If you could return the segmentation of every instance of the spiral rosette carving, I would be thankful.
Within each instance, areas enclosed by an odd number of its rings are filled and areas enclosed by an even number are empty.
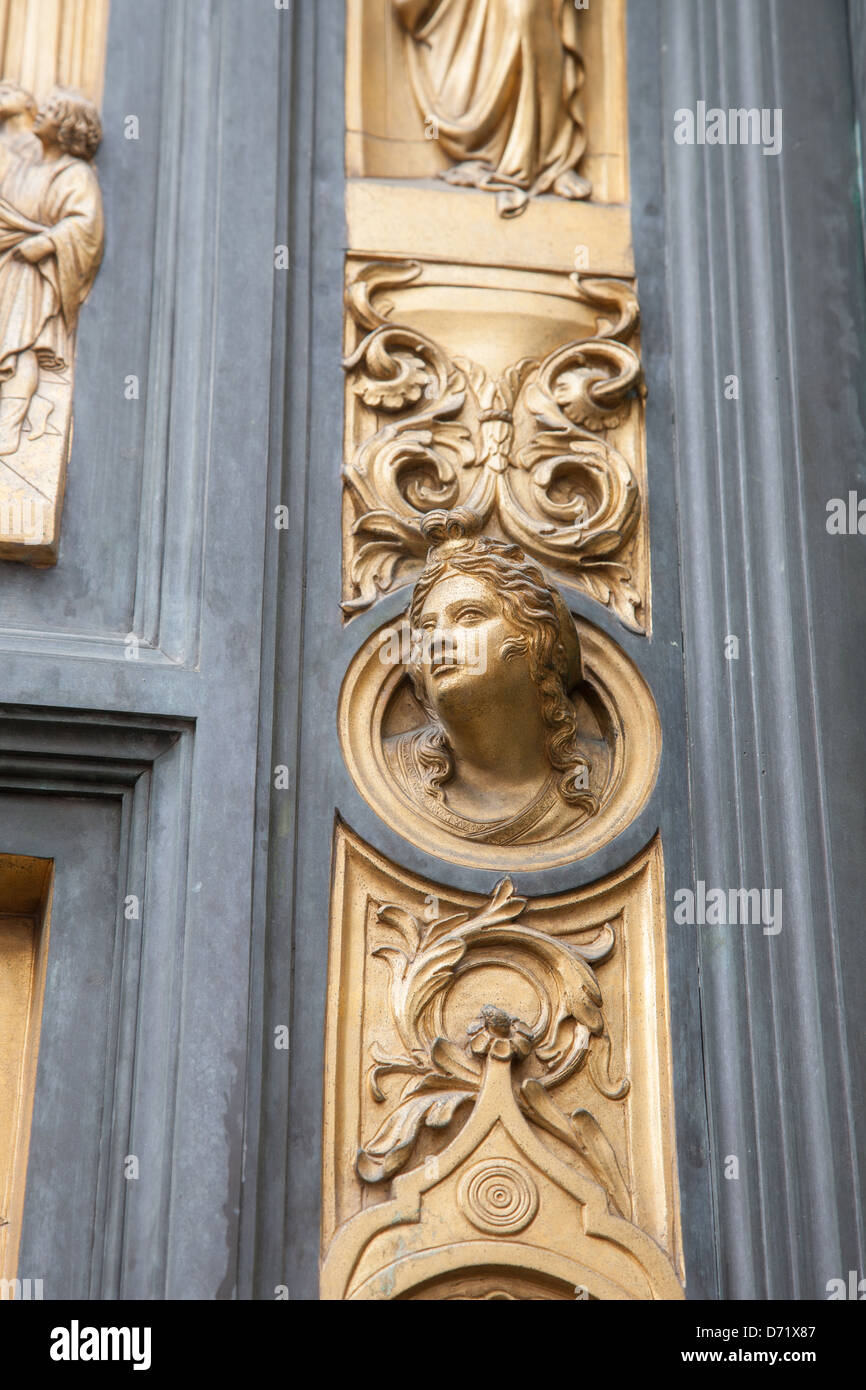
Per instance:
[[[535,1217],[538,1207],[538,1191],[531,1177],[522,1165],[508,1159],[496,1159],[478,1162],[464,1174],[458,1189],[458,1203],[463,1214],[479,1230],[492,1235],[513,1235],[524,1229]]]
[[[610,278],[571,276],[575,297],[596,313],[596,336],[560,347],[541,360],[526,357],[495,377],[473,360],[449,356],[435,341],[413,328],[391,321],[391,304],[379,297],[384,288],[409,284],[421,274],[421,266],[374,263],[365,267],[346,290],[349,313],[364,336],[344,363],[356,395],[376,417],[378,427],[345,464],[343,472],[351,511],[348,595],[342,606],[350,614],[368,607],[382,594],[412,580],[422,565],[425,549],[420,527],[427,511],[468,505],[482,517],[485,527],[519,543],[532,556],[612,609],[632,628],[643,628],[642,600],[625,552],[641,512],[640,486],[629,462],[607,436],[625,422],[644,389],[640,359],[629,342],[639,326],[638,300],[630,284]]]

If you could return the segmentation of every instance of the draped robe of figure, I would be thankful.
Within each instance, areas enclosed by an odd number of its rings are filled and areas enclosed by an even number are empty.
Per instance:
[[[412,85],[423,116],[436,120],[438,141],[456,165],[441,175],[449,181],[500,192],[499,209],[505,216],[522,212],[531,196],[550,191],[572,198],[588,197],[592,187],[575,170],[587,144],[578,97],[583,72],[577,46],[577,16],[572,0],[393,0],[410,38],[408,45]]]
[[[34,350],[41,369],[60,371],[72,363],[77,315],[98,271],[103,246],[103,220],[101,196],[94,171],[86,161],[65,154],[50,162],[24,157],[8,143],[0,141],[0,385],[14,375],[20,353]],[[25,239],[41,233],[51,238],[53,252],[34,265],[14,255],[16,249]]]

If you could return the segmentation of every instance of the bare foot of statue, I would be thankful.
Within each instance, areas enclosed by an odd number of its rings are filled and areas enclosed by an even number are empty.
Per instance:
[[[574,170],[569,170],[558,176],[552,189],[558,196],[575,200],[581,200],[590,197],[592,190],[592,186],[589,180],[580,175]]]
[[[521,189],[514,188],[500,191],[497,196],[497,209],[500,215],[506,218],[520,216],[525,210],[529,201],[529,195]]]
[[[473,160],[459,163],[440,172],[439,177],[450,184],[467,187],[477,187],[481,186],[485,178],[489,176],[490,171],[481,161]]]
[[[48,423],[49,418],[53,411],[54,407],[53,403],[46,398],[37,394],[32,399],[28,414],[29,433],[28,437],[31,442],[43,437],[49,428]],[[50,433],[58,433],[52,428]]]

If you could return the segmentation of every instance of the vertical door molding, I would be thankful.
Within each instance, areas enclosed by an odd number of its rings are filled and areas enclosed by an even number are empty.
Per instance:
[[[862,704],[866,654],[851,629],[850,613],[865,589],[866,553],[858,536],[827,534],[827,501],[865,487],[866,319],[848,19],[844,3],[815,6],[803,0],[658,0],[659,120],[665,158],[664,200],[676,431],[675,457],[682,571],[694,877],[709,886],[781,889],[781,932],[766,935],[760,927],[678,928],[698,934],[721,1297],[823,1299],[827,1280],[863,1266],[863,1223],[856,1155],[865,1131],[862,1010],[853,982],[863,978],[862,902],[866,888],[862,789],[866,760]],[[781,108],[783,150],[766,156],[759,147],[676,145],[673,136],[675,111],[702,102],[723,108]],[[725,1156],[739,1158],[739,1180],[724,1180]],[[739,636],[739,660],[724,659],[727,635]],[[739,400],[725,399],[725,377],[738,376]]]

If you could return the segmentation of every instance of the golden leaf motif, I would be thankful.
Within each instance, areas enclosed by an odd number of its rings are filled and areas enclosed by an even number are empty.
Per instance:
[[[352,592],[342,606],[352,614],[417,575],[425,555],[419,524],[430,510],[468,506],[533,557],[613,610],[629,626],[641,630],[641,600],[628,565],[618,559],[635,531],[640,513],[640,487],[629,463],[605,436],[624,421],[644,389],[641,362],[628,341],[638,328],[639,312],[634,290],[624,282],[608,278],[571,276],[576,297],[597,312],[596,336],[558,348],[541,361],[525,357],[494,378],[479,363],[448,355],[437,343],[415,329],[390,321],[391,305],[376,298],[389,285],[406,285],[421,274],[420,264],[371,263],[347,289],[346,304],[363,337],[344,364],[356,394],[377,416],[378,428],[346,463],[342,472],[352,513],[350,575]]]
[[[379,924],[398,934],[405,949],[384,941],[372,953],[386,960],[391,970],[390,998],[393,1020],[407,1052],[392,1057],[375,1045],[368,1083],[375,1101],[388,1104],[379,1079],[388,1074],[409,1073],[401,1096],[371,1139],[359,1151],[356,1165],[359,1176],[366,1182],[384,1181],[408,1163],[421,1128],[447,1129],[464,1102],[478,1098],[484,1074],[482,1059],[519,1063],[534,1055],[545,1067],[540,1078],[524,1078],[516,1097],[529,1118],[573,1147],[622,1213],[628,1209],[627,1190],[613,1151],[594,1118],[586,1110],[568,1120],[549,1093],[586,1064],[594,1042],[602,1043],[607,1065],[611,1059],[601,991],[592,965],[607,960],[615,946],[615,930],[606,922],[590,944],[572,945],[520,921],[527,904],[507,877],[498,882],[488,902],[475,913],[461,912],[440,917],[427,927],[405,909],[385,903],[376,911]],[[489,959],[491,948],[504,948],[508,955],[500,960],[530,978],[546,1003],[535,1029],[496,1005],[487,1004],[467,1029],[468,1046],[443,1035],[445,1001],[459,969],[473,950],[481,948]],[[610,1099],[621,1099],[628,1090],[627,1078],[612,1084],[591,1064],[589,1073],[599,1093]]]

